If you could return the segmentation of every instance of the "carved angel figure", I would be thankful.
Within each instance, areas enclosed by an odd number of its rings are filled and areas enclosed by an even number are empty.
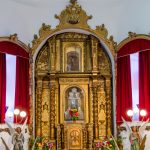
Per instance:
[[[134,126],[130,127],[128,123],[123,119],[125,118],[122,118],[123,121],[125,125],[127,132],[128,133],[131,146],[131,150],[140,150],[140,148],[142,141],[142,136],[146,127],[147,123],[148,123],[149,119],[145,122],[142,123],[142,125],[140,125],[140,127],[136,125],[137,126]]]
[[[27,122],[27,118],[24,123],[21,127],[17,127],[16,129],[12,128],[12,127],[7,121],[6,123],[9,128],[12,139],[12,143],[11,150],[13,149],[14,150],[24,150],[23,146],[24,142],[24,138],[25,128]]]

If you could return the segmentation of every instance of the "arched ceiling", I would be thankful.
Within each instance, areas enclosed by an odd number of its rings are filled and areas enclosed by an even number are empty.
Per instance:
[[[85,9],[88,14],[93,16],[92,20],[89,21],[89,25],[93,28],[98,25],[100,25],[104,23],[108,30],[109,34],[114,36],[114,40],[118,42],[118,43],[127,37],[128,31],[132,31],[141,34],[148,34],[150,31],[150,10],[149,8],[150,4],[149,0],[140,1],[142,0],[123,0],[125,1],[117,0],[77,0],[84,10]],[[7,36],[14,33],[17,33],[20,40],[26,44],[31,42],[35,33],[37,33],[43,22],[50,24],[53,28],[59,23],[54,17],[55,14],[59,14],[69,3],[69,0],[11,0],[1,0],[0,11],[1,9],[0,18],[0,36]]]

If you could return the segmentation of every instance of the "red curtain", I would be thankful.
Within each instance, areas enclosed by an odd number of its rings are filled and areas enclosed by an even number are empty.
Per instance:
[[[0,53],[0,123],[4,123],[5,121],[4,122],[5,117],[6,107],[6,55],[4,53]]]
[[[116,106],[117,112],[117,124],[123,123],[122,122],[122,118],[120,117],[122,117],[126,120],[130,120],[130,119],[127,115],[126,113],[128,109],[132,109],[132,96],[131,83],[131,79],[130,62],[130,57],[129,55],[125,57],[118,58],[117,63],[117,108]]]
[[[0,52],[14,55],[19,56],[26,58],[29,58],[29,54],[24,50],[26,49],[24,49],[20,46],[15,43],[8,41],[0,41]]]
[[[18,109],[26,111],[28,118],[29,121],[29,60],[25,58],[19,57],[17,57],[16,62],[16,82],[15,99],[15,108],[20,108]],[[19,118],[18,121],[19,123]]]
[[[133,40],[124,45],[118,52],[118,56],[120,56],[118,57],[128,55],[134,53],[148,49],[150,49],[150,40],[144,39],[136,39],[134,40]]]
[[[140,110],[143,109],[145,109],[147,111],[147,115],[145,119],[148,118],[150,118],[150,50],[148,50],[146,51],[140,52],[139,55],[139,106]],[[141,116],[140,119],[142,119]],[[150,46],[150,41],[149,44]]]

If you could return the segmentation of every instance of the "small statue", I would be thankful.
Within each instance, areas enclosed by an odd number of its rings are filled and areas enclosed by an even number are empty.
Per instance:
[[[16,41],[18,40],[17,34],[15,33],[11,35],[10,36],[9,38],[11,39],[9,40]]]
[[[136,37],[136,33],[134,32],[130,32],[132,31],[128,32],[129,37],[131,38]]]
[[[25,139],[24,138],[25,128],[27,121],[27,117],[26,120],[25,120],[23,125],[20,127],[15,128],[17,129],[12,128],[12,127],[7,121],[6,123],[9,128],[12,139],[12,143],[11,147],[13,147],[13,150],[24,150],[23,146]]]
[[[141,144],[143,142],[142,135],[144,131],[149,120],[148,118],[147,121],[139,127],[138,126],[134,126],[130,127],[126,121],[125,121],[123,117],[122,119],[126,127],[127,133],[129,134],[129,138],[131,146],[131,150],[140,150]]]
[[[23,150],[24,139],[24,135],[22,134],[21,129],[22,128],[18,127],[17,126],[16,131],[13,135],[12,140],[12,142],[14,146],[14,150]]]

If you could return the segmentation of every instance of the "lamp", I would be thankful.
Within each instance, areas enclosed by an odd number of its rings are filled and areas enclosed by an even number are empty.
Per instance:
[[[26,117],[26,112],[25,111],[21,111],[20,114],[20,115],[22,118]]]
[[[141,111],[140,109],[140,116],[142,116],[142,120],[143,122],[144,118],[147,114],[146,110],[142,109]]]
[[[15,109],[14,112],[15,115],[19,115],[20,111],[19,109]]]
[[[129,109],[127,112],[127,114],[130,118],[132,122],[132,120],[133,112],[134,111]]]
[[[20,125],[23,120],[23,118],[25,118],[27,114],[26,113],[25,111],[21,111],[20,113],[21,121],[19,123]]]
[[[14,111],[15,118],[16,124],[17,122],[17,116],[19,115],[20,111],[17,107]]]
[[[21,122],[20,120],[19,125],[22,121],[25,116],[26,118],[26,114],[27,115],[25,111],[20,111],[20,110],[16,108],[14,111],[14,112],[16,123],[18,123],[17,120],[18,115],[20,115],[21,119]]]

